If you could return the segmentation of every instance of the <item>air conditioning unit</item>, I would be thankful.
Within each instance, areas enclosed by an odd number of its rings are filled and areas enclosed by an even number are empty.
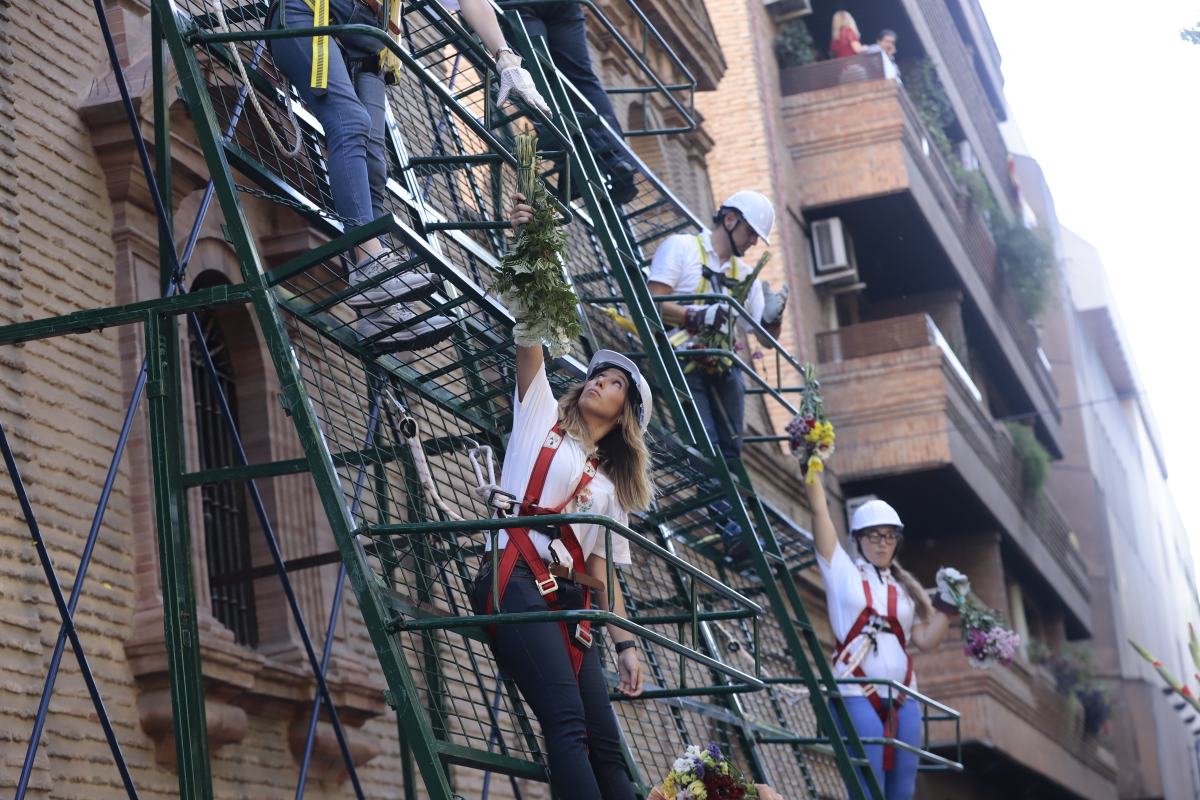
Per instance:
[[[778,22],[812,13],[812,7],[811,0],[764,0],[764,5],[774,20]]]
[[[852,241],[846,234],[842,221],[838,216],[811,222],[809,226],[813,252],[810,262],[811,277],[814,284],[848,280],[853,281],[858,280]]]

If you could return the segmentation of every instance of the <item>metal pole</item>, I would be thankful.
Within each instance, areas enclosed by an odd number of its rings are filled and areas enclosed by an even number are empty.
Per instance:
[[[0,448],[24,517],[35,545],[42,568],[71,643],[79,667],[115,761],[127,794],[131,800],[137,800],[137,793],[98,688],[81,644],[49,553],[37,522],[5,430],[0,422]]]

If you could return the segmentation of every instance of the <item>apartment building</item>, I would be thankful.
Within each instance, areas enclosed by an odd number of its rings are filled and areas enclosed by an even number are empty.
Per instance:
[[[1075,327],[1070,346],[1087,350],[1096,340],[1080,320],[1109,314],[1112,305],[1090,293],[1095,283],[1063,247],[1049,192],[1032,159],[1011,156],[1000,127],[1007,119],[999,49],[977,2],[970,0],[897,0],[893,2],[708,2],[724,50],[738,53],[717,92],[699,99],[706,116],[727,115],[709,159],[715,186],[727,191],[745,184],[768,192],[783,209],[778,273],[790,280],[794,305],[785,339],[819,366],[825,396],[839,432],[834,468],[847,509],[866,497],[881,497],[897,507],[908,528],[903,562],[928,583],[943,564],[966,570],[980,598],[1006,613],[1030,645],[1009,669],[970,670],[955,637],[916,662],[922,690],[962,711],[964,772],[923,774],[919,794],[930,797],[1193,797],[1189,724],[1173,718],[1174,734],[1156,725],[1174,711],[1117,631],[1150,630],[1182,670],[1183,620],[1194,618],[1195,601],[1185,537],[1163,488],[1161,453],[1150,416],[1131,398],[1124,412],[1076,408],[1078,397],[1135,391],[1128,381],[1083,366],[1081,358],[1116,366],[1132,363],[1116,333],[1103,340],[1116,354],[1066,355],[1065,313]],[[1136,577],[1117,567],[1131,556],[1112,541],[1127,524],[1096,527],[1104,505],[1153,510],[1134,539],[1155,556]],[[1117,414],[1126,448],[1118,459],[1137,479],[1106,478],[1095,456],[1096,421],[1084,444],[1079,415]],[[831,21],[836,10],[852,12],[866,45],[884,28],[896,34],[895,64],[877,51],[830,59]],[[1095,687],[1115,679],[1121,699],[1112,707],[1086,708],[1059,669],[1063,652],[1083,661]],[[1123,582],[1163,585],[1176,613],[1153,619],[1112,603],[1154,602]],[[1085,305],[1059,309],[1056,284],[1090,287]],[[1040,259],[1041,291],[1032,291],[1022,269]],[[1043,242],[1038,260],[1021,256],[1032,229]],[[1078,482],[1104,483],[1106,494],[1081,497]],[[1116,583],[1124,585],[1123,601],[1113,600]]]

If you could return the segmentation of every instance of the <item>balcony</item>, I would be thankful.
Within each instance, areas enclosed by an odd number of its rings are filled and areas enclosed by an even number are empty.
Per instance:
[[[1000,528],[1006,542],[1061,600],[1072,619],[1072,630],[1090,628],[1087,573],[1081,555],[1071,542],[1070,530],[1060,510],[1043,491],[1031,496],[1024,487],[1020,461],[1008,431],[993,421],[982,404],[979,390],[928,314],[913,314],[851,326],[817,335],[823,395],[839,429],[835,467],[843,483],[866,485],[903,476],[918,481],[931,474],[924,487],[909,484],[903,492],[912,498],[918,490],[927,493],[923,503],[940,509],[966,529],[971,525]],[[961,495],[971,500],[951,513],[949,506]]]
[[[1058,691],[1046,670],[1019,660],[1009,666],[977,671],[968,666],[962,653],[959,629],[953,628],[938,651],[916,656],[915,670],[920,677],[920,690],[962,712],[961,729],[965,767],[972,772],[1004,774],[1005,796],[1044,797],[1076,797],[1086,800],[1116,800],[1116,762],[1103,737],[1084,734],[1081,707]],[[932,742],[952,740],[954,729],[939,730],[935,725],[930,732]],[[931,796],[954,796],[954,791],[942,791],[931,782],[924,789]]]
[[[998,268],[996,247],[986,224],[938,150],[901,84],[884,76],[883,54],[870,53],[782,70],[780,80],[788,145],[795,165],[803,206],[815,216],[836,214],[845,220],[860,250],[860,272],[868,287],[903,294],[928,283],[962,288],[999,356],[1001,384],[1020,390],[1014,407],[1035,409],[1040,416],[1041,433],[1053,452],[1060,452],[1061,416],[1057,408],[1057,390],[1039,345],[1039,336],[1004,281]]]

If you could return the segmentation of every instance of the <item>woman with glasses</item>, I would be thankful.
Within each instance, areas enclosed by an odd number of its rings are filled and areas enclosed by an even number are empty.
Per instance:
[[[834,658],[834,677],[887,680],[915,690],[917,686],[909,643],[926,652],[937,647],[948,630],[949,617],[935,608],[929,596],[914,577],[900,566],[896,556],[903,542],[903,525],[897,512],[883,500],[871,500],[855,509],[849,528],[858,555],[853,559],[839,543],[820,478],[807,486],[814,522],[814,544],[825,585],[831,626],[837,642]],[[887,684],[845,683],[840,688],[859,737],[871,739],[892,738],[916,747],[920,747],[921,711],[916,701],[906,702],[904,693]],[[918,760],[916,754],[900,748],[868,745],[864,748],[871,768],[887,800],[909,800],[913,797]]]

